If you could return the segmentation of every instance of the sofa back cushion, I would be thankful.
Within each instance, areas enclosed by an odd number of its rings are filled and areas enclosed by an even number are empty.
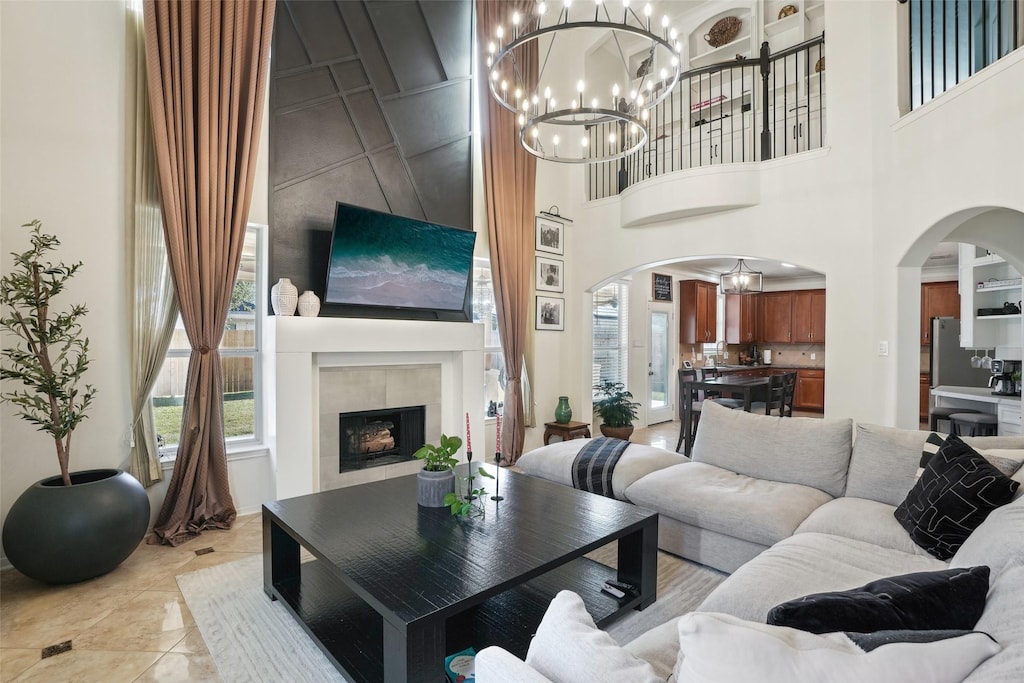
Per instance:
[[[1024,564],[1024,499],[1018,499],[991,512],[982,524],[971,533],[949,561],[952,568],[966,567],[981,564],[989,565],[993,577],[997,577],[1004,571],[1010,567]]]
[[[853,422],[849,419],[785,418],[760,415],[730,409],[706,400],[703,408],[691,455],[692,460],[709,464],[752,477],[813,487],[837,497],[843,494],[850,457]]]

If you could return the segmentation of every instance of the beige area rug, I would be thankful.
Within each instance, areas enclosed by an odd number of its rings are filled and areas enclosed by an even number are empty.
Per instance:
[[[178,585],[225,683],[292,681],[298,683],[336,682],[345,680],[282,605],[267,598],[262,588],[262,557],[255,556],[234,562],[218,565],[178,576]],[[607,630],[619,643],[625,643],[653,627],[693,609],[726,577],[721,572],[659,552],[658,600],[643,612],[634,612],[616,621]],[[593,559],[614,567],[616,552],[613,545],[589,555]]]

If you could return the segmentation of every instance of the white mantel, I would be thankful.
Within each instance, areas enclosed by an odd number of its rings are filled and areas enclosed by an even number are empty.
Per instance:
[[[318,384],[320,368],[428,364],[441,366],[441,423],[443,433],[464,436],[466,412],[470,414],[471,432],[484,442],[483,372],[483,326],[479,324],[424,321],[383,320],[322,317],[314,318],[269,316],[264,325],[264,394],[267,398],[264,416],[275,476],[276,498],[282,499],[320,491],[318,460],[319,450]]]

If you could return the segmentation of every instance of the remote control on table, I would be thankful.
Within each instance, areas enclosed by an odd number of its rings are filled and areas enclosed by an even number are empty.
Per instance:
[[[609,580],[604,583],[606,585],[624,592],[631,593],[635,593],[637,590],[635,585],[626,582],[615,580]]]
[[[602,586],[602,591],[616,598],[621,599],[625,597],[625,593],[619,589],[615,588],[607,583]]]

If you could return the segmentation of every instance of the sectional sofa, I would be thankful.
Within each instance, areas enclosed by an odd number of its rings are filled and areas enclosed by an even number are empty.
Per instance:
[[[697,612],[721,614],[763,624],[772,606],[812,593],[847,590],[884,577],[956,567],[988,566],[990,591],[976,629],[992,636],[1000,649],[965,678],[969,683],[1024,680],[1024,596],[1024,501],[1019,488],[1014,501],[993,511],[948,561],[938,559],[916,544],[893,514],[917,480],[928,433],[870,425],[854,426],[850,420],[767,417],[710,405],[703,416],[690,459],[648,447],[630,446],[619,463],[626,465],[612,486],[616,497],[659,511],[659,546],[668,552],[732,573],[704,601]],[[650,666],[658,680],[666,680],[678,663],[681,626],[677,618],[646,633],[625,646],[625,652]],[[526,453],[517,463],[526,473],[568,483],[571,461],[582,442],[564,442]],[[487,648],[477,656],[481,682],[551,680],[500,648]],[[993,461],[1024,461],[1024,437],[988,437],[964,440]],[[1024,483],[1024,469],[1017,469],[1012,478]]]

